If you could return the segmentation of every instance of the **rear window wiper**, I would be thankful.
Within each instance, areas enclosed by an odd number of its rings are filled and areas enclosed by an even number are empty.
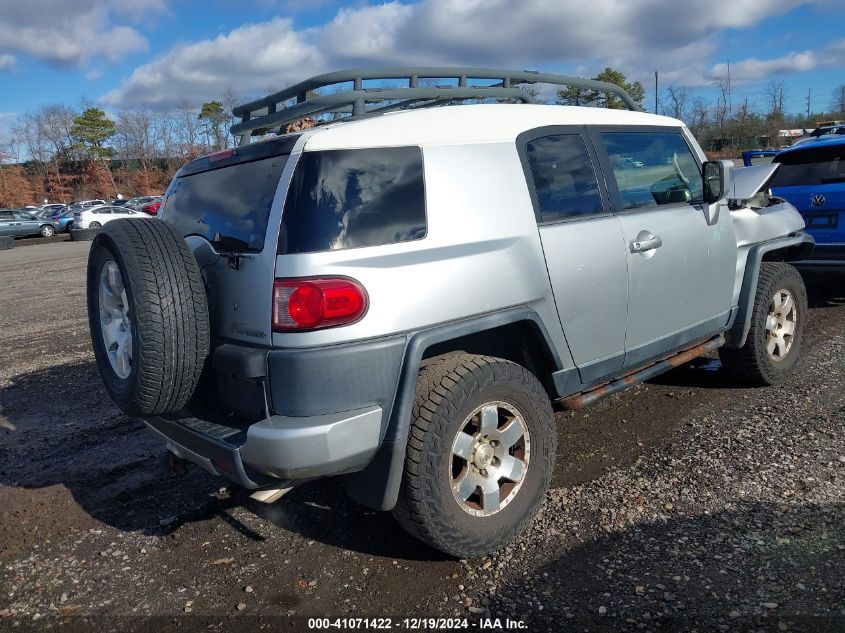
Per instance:
[[[240,260],[243,258],[249,258],[253,256],[245,253],[249,248],[249,244],[241,239],[216,233],[210,243],[217,249],[220,255],[228,258],[229,267],[236,270],[240,269]]]

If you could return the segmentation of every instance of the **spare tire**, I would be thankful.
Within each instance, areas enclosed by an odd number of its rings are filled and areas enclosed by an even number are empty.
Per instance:
[[[15,242],[13,237],[0,237],[0,250],[6,250],[14,248]]]
[[[195,390],[209,352],[210,330],[207,302],[200,270],[192,252],[184,240],[170,225],[158,220],[120,219],[109,222],[93,240],[89,256],[87,275],[87,296],[90,332],[97,365],[108,394],[130,416],[151,416],[179,410],[189,401]]]
[[[91,228],[87,229],[70,229],[70,236],[72,241],[91,241],[95,236],[99,234],[102,229],[98,228]]]

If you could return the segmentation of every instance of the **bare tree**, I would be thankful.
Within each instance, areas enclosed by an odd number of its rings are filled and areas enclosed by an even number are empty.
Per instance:
[[[687,119],[687,110],[688,92],[685,87],[680,87],[669,85],[665,91],[665,95],[662,101],[662,110],[664,115],[683,120]]]
[[[773,118],[783,118],[783,105],[785,97],[785,89],[783,81],[771,81],[763,92],[767,99],[769,106],[769,116]]]
[[[688,127],[696,138],[700,138],[709,122],[710,112],[710,107],[703,98],[699,96],[694,99],[690,107],[687,123]]]
[[[182,160],[194,157],[199,153],[200,141],[200,134],[201,130],[198,118],[198,111],[184,101],[180,104],[176,119],[176,124],[179,130],[179,138],[181,146],[181,156]]]
[[[833,113],[845,116],[845,83],[835,88],[833,92],[830,107]]]

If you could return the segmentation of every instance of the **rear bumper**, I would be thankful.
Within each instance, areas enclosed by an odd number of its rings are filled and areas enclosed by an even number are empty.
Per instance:
[[[368,464],[378,449],[381,435],[382,410],[378,405],[350,411],[305,417],[271,416],[242,429],[195,418],[175,418],[153,417],[144,420],[148,427],[166,442],[167,449],[179,457],[197,464],[213,474],[225,476],[247,489],[255,489],[280,480],[310,479],[360,470]]]

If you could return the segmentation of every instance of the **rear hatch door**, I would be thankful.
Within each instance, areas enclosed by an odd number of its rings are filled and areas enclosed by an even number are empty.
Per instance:
[[[177,174],[165,195],[158,217],[174,226],[186,239],[199,263],[205,283],[213,337],[222,339],[269,347],[271,343],[271,306],[278,228],[281,200],[275,199],[295,138],[281,138],[225,151],[187,163]]]
[[[808,232],[815,238],[818,245],[845,243],[845,142],[832,144],[819,141],[803,146],[802,149],[783,153],[775,158],[775,162],[782,163],[772,183],[772,193],[789,201],[803,215]]]

